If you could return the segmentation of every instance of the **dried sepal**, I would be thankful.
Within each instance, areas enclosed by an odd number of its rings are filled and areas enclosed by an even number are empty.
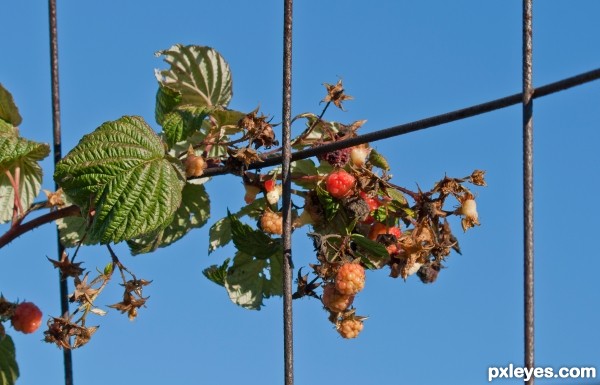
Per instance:
[[[66,251],[63,252],[59,261],[47,258],[52,264],[56,268],[60,270],[61,279],[68,277],[78,277],[82,274],[84,270],[81,266],[83,262],[73,263],[68,257]]]
[[[346,100],[352,100],[353,98],[352,96],[344,94],[344,90],[341,78],[335,85],[326,83],[322,84],[327,88],[327,96],[321,102],[331,102],[337,107],[343,110],[342,102]]]

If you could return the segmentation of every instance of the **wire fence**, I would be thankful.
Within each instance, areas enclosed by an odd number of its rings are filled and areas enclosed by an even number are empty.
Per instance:
[[[533,100],[583,84],[600,79],[600,68],[535,88],[532,81],[533,70],[532,63],[533,46],[532,42],[533,26],[532,0],[523,0],[522,37],[523,50],[522,61],[522,92],[457,110],[384,129],[347,139],[292,153],[291,148],[292,36],[293,12],[293,0],[284,0],[282,116],[282,155],[269,157],[248,165],[249,170],[282,164],[283,194],[283,237],[284,255],[282,267],[283,283],[284,385],[294,385],[293,331],[292,316],[292,249],[291,234],[292,230],[291,211],[291,162],[339,149],[390,138],[472,117],[521,103],[523,111],[523,213],[524,231],[523,235],[524,287],[524,368],[534,368],[534,290],[533,155]],[[56,0],[49,0],[52,104],[54,151],[54,161],[58,162],[62,158],[58,66],[58,41]],[[65,385],[73,385],[73,367],[70,349],[64,349]],[[59,280],[62,312],[68,311],[68,293],[65,280]],[[226,174],[232,171],[224,166],[207,170],[203,177]],[[64,251],[59,241],[58,253],[60,257]],[[533,376],[526,384],[531,385],[535,382]]]

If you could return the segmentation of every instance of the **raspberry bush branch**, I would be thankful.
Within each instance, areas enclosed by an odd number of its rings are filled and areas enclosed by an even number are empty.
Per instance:
[[[72,313],[50,318],[44,338],[62,348],[72,349],[86,344],[98,328],[85,325],[89,314],[102,315],[106,312],[94,304],[118,268],[124,290],[122,301],[110,306],[134,319],[147,300],[142,291],[150,282],[129,272],[109,245],[126,241],[132,254],[148,253],[176,242],[193,229],[206,225],[210,212],[210,200],[204,185],[214,176],[225,172],[241,178],[240,199],[247,205],[215,222],[209,230],[209,253],[232,242],[234,255],[204,270],[205,277],[224,287],[233,302],[248,309],[260,309],[265,299],[282,293],[281,274],[282,253],[281,154],[270,117],[256,109],[246,113],[227,108],[232,97],[232,82],[228,64],[213,48],[176,45],[158,53],[171,68],[156,71],[157,84],[155,120],[162,127],[158,134],[141,117],[127,116],[105,123],[89,134],[56,165],[54,178],[60,190],[46,193],[48,201],[34,205],[33,200],[40,190],[41,170],[37,163],[49,154],[47,146],[20,138],[13,122],[1,120],[0,147],[6,150],[0,158],[0,169],[6,177],[0,186],[11,193],[0,217],[13,224],[0,239],[0,248],[32,228],[57,220],[64,247],[76,249],[71,259],[66,252],[59,261],[50,261],[65,279],[73,279],[75,289],[69,300],[77,306]],[[316,297],[343,338],[355,338],[363,328],[366,317],[357,314],[353,299],[365,286],[367,271],[388,268],[390,277],[406,279],[415,274],[425,283],[434,282],[451,250],[460,251],[448,217],[460,217],[463,231],[479,224],[474,195],[463,184],[485,185],[482,170],[463,178],[444,177],[430,191],[412,191],[391,181],[390,164],[357,133],[366,120],[345,124],[324,119],[330,104],[342,109],[342,103],[351,99],[340,80],[334,84],[325,83],[324,107],[318,115],[303,112],[291,121],[306,126],[293,141],[291,173],[293,199],[292,206],[293,228],[310,226],[316,256],[310,273],[303,276],[299,267],[295,298]],[[96,274],[84,270],[75,259],[82,245],[106,244],[111,262]],[[29,212],[47,207],[50,212],[23,223]],[[458,205],[447,207],[451,197]]]

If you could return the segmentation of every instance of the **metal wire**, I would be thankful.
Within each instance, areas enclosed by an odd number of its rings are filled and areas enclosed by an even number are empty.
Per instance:
[[[292,160],[300,160],[335,150],[361,144],[390,138],[472,117],[518,104],[523,102],[523,92],[457,110],[415,121],[372,132],[352,138],[292,153]],[[596,80],[600,79],[600,68],[560,80],[531,90],[530,98],[536,99]],[[249,165],[247,169],[257,169],[282,164],[282,156],[274,156]],[[233,170],[226,167],[216,167],[205,170],[202,177],[215,176],[229,173]]]
[[[534,365],[534,250],[533,235],[534,231],[533,212],[533,204],[534,200],[533,191],[533,94],[532,75],[533,71],[532,64],[532,53],[533,49],[532,40],[532,0],[523,0],[523,79],[522,103],[523,107],[523,179],[524,257],[524,363],[526,368],[533,369]],[[525,384],[534,385],[534,375]]]
[[[292,152],[291,145],[291,97],[292,75],[292,32],[293,10],[293,0],[284,0],[283,62],[282,133],[282,151],[283,215],[283,258],[282,269],[284,341],[284,369],[285,385],[293,385],[294,380],[293,361],[293,324],[292,301],[292,280],[293,274],[292,251],[292,242],[291,238],[292,228],[291,191],[291,169],[290,165]]]
[[[56,0],[49,0],[49,24],[51,71],[52,116],[53,126],[53,140],[54,162],[55,166],[62,157],[61,132],[60,107],[59,85],[58,54],[57,10],[56,4]],[[63,349],[63,358],[65,381],[65,385],[73,385],[73,368],[72,353],[70,349]],[[69,309],[68,297],[69,293],[67,281],[59,274],[59,285],[61,309],[62,314],[68,313]],[[61,259],[65,250],[60,241],[60,236],[57,227],[58,258]],[[58,189],[58,184],[54,187]]]

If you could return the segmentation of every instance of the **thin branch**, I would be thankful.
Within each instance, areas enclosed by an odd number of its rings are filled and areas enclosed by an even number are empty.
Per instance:
[[[5,246],[16,238],[27,232],[45,224],[51,223],[55,220],[71,216],[80,216],[80,207],[73,205],[54,211],[50,212],[18,226],[12,227],[4,234],[0,238],[0,248]]]

